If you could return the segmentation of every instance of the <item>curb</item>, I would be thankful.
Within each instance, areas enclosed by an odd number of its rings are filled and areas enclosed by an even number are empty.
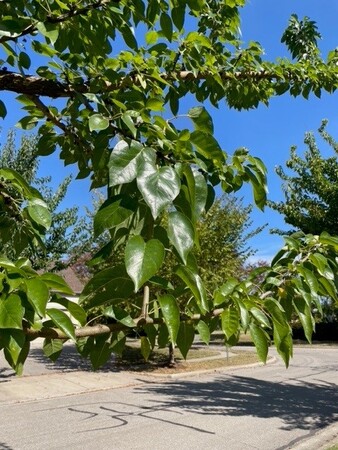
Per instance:
[[[76,395],[134,386],[149,382],[164,382],[175,379],[194,377],[215,373],[228,373],[245,368],[264,366],[264,363],[259,362],[257,363],[235,366],[222,366],[224,367],[169,374],[158,374],[142,372],[133,373],[129,371],[113,372],[87,372],[77,371],[66,373],[53,373],[14,378],[7,382],[0,382],[0,405],[40,401]],[[278,360],[274,357],[270,357],[266,364],[272,364]]]
[[[338,443],[338,424],[334,423],[325,428],[320,430],[308,439],[304,439],[304,441],[294,447],[290,447],[291,450],[327,450],[329,447]]]
[[[242,369],[260,367],[277,362],[277,358],[273,356],[268,359],[266,363],[260,362],[250,364],[240,365],[226,366],[217,368],[209,369],[199,370],[188,372],[184,372],[169,374],[146,374],[146,376],[157,378],[165,379],[169,379],[186,378],[196,375],[200,375],[214,373],[219,373],[230,372]]]

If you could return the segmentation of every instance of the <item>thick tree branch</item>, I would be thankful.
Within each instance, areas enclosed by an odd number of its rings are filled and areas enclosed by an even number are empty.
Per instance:
[[[52,98],[72,97],[77,93],[85,94],[91,92],[91,87],[86,83],[79,85],[73,85],[32,75],[23,75],[18,73],[0,69],[0,91],[10,91],[20,94],[29,95],[46,96]],[[271,72],[261,71],[225,72],[219,74],[224,81],[243,80],[249,79],[258,81],[264,79],[272,81],[280,78],[280,76]],[[208,78],[211,74],[201,72],[196,75],[189,71],[181,71],[168,74],[162,74],[163,81],[193,81],[202,80]],[[107,92],[122,89],[135,84],[139,84],[138,80],[131,76],[126,76],[116,83],[105,81],[105,86],[103,90]],[[145,78],[151,79],[151,75],[143,74]]]
[[[161,324],[165,321],[161,318],[144,317],[142,315],[134,320],[136,326],[132,327],[128,327],[120,323],[106,324],[108,325],[102,324],[82,327],[75,330],[75,334],[76,338],[95,336],[120,331],[126,331],[139,328],[147,324]],[[34,330],[24,326],[24,333],[32,340],[40,337],[44,338],[59,339],[66,340],[70,338],[57,328],[43,328],[40,330]],[[218,308],[205,315],[199,314],[195,314],[192,316],[182,316],[180,321],[196,321],[207,318],[220,316],[224,310],[223,308]]]

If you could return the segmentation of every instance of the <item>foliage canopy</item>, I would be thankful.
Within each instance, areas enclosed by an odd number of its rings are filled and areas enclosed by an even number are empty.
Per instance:
[[[43,237],[43,248],[36,246],[26,247],[18,246],[15,237],[1,246],[1,254],[6,256],[10,259],[20,256],[24,256],[30,259],[35,269],[59,270],[72,262],[64,260],[66,254],[71,255],[77,249],[86,248],[89,237],[85,227],[87,221],[78,215],[79,208],[76,206],[69,208],[60,209],[60,205],[66,196],[72,177],[68,176],[62,181],[55,191],[50,186],[53,177],[38,177],[39,159],[36,148],[37,142],[35,135],[23,135],[17,147],[14,130],[10,130],[5,143],[0,150],[0,168],[14,170],[41,193],[51,214],[51,223],[47,233]],[[17,203],[21,200],[17,197]],[[24,196],[21,201],[25,202]]]
[[[55,275],[38,276],[25,261],[1,261],[0,344],[9,363],[19,373],[29,350],[29,339],[45,335],[45,353],[53,359],[60,353],[61,341],[54,338],[77,340],[79,353],[89,356],[95,369],[104,363],[112,352],[121,352],[129,329],[142,328],[141,348],[146,359],[156,341],[162,346],[171,341],[186,355],[196,330],[205,342],[209,341],[210,331],[219,326],[224,331],[225,342],[231,345],[237,341],[240,329],[250,332],[262,361],[266,358],[271,339],[287,365],[292,354],[292,342],[289,321],[293,313],[298,314],[309,340],[314,326],[311,308],[314,303],[320,309],[319,295],[336,296],[335,284],[337,239],[326,235],[287,238],[286,245],[267,268],[262,268],[245,280],[229,278],[210,295],[201,279],[193,249],[199,242],[197,224],[201,214],[212,206],[218,187],[227,192],[235,192],[245,183],[251,183],[256,205],[262,209],[266,202],[266,172],[263,162],[242,148],[228,156],[214,137],[212,118],[203,105],[208,101],[215,107],[223,100],[231,108],[249,109],[287,92],[307,98],[312,92],[319,97],[322,89],[332,93],[337,87],[337,54],[333,50],[324,61],[316,45],[318,33],[314,22],[293,17],[283,38],[295,60],[265,61],[260,43],[250,42],[244,46],[240,41],[240,10],[246,0],[148,0],[73,0],[69,1],[21,0],[0,3],[0,42],[2,54],[0,89],[15,92],[26,114],[18,123],[24,130],[38,127],[40,155],[48,155],[60,148],[60,158],[67,164],[77,164],[80,177],[90,177],[92,188],[107,186],[108,198],[98,212],[94,224],[97,235],[108,229],[112,240],[94,257],[104,259],[125,243],[125,261],[95,274],[82,292],[81,307],[64,299],[70,289]],[[2,185],[11,185],[3,194],[3,218],[25,228],[28,244],[41,241],[40,235],[51,225],[47,209],[37,192],[31,188],[14,172],[0,170]],[[174,286],[158,274],[171,246],[176,259],[175,273],[180,282]],[[113,323],[106,326],[86,326],[86,314],[99,305]],[[50,299],[63,305],[80,324],[76,328],[66,314],[50,306]],[[14,209],[15,197],[11,191],[19,191],[27,197],[28,205]],[[183,100],[187,96],[196,105],[187,112]],[[0,116],[6,117],[6,104],[0,102]]]
[[[307,133],[304,140],[307,148],[302,158],[294,146],[291,150],[290,158],[286,164],[286,168],[292,170],[293,174],[286,173],[281,166],[277,168],[277,172],[283,181],[283,189],[286,201],[270,203],[272,207],[283,215],[287,223],[306,233],[319,234],[325,231],[333,235],[338,235],[338,161],[337,157],[338,145],[333,138],[326,130],[327,121],[323,121],[319,131],[320,136],[333,152],[332,156],[325,158],[319,148],[313,133]]]

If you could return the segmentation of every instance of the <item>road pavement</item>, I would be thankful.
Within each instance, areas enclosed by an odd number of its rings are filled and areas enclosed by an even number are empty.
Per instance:
[[[280,360],[269,365],[232,369],[220,373],[198,374],[170,379],[164,379],[134,374],[105,371],[89,374],[85,368],[68,370],[64,368],[62,373],[45,374],[29,376],[18,381],[10,376],[0,378],[0,449],[24,450],[67,449],[161,450],[171,450],[180,446],[186,450],[201,448],[205,450],[285,450],[319,450],[328,441],[338,436],[337,420],[338,416],[338,347],[312,348],[295,348],[295,355],[290,367],[287,371]],[[29,397],[21,396],[23,382],[30,393]],[[40,390],[43,385],[48,391],[48,379],[51,380],[49,396]],[[3,395],[6,386],[12,385],[11,394]],[[91,387],[84,384],[90,378]],[[73,392],[67,385],[74,385]],[[76,390],[79,385],[81,394]]]

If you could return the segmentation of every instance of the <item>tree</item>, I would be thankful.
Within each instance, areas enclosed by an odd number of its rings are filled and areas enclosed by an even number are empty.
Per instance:
[[[111,240],[99,255],[103,258],[125,244],[124,261],[95,274],[83,290],[80,307],[61,297],[70,289],[55,276],[36,274],[25,261],[2,262],[3,289],[0,304],[0,344],[9,363],[19,372],[29,350],[29,340],[39,336],[46,336],[45,353],[54,359],[60,353],[63,339],[74,339],[82,355],[89,356],[95,368],[104,363],[112,352],[120,352],[129,329],[142,329],[141,346],[145,359],[157,341],[161,346],[171,341],[186,356],[196,329],[206,343],[214,326],[221,326],[228,344],[236,343],[240,329],[250,332],[261,360],[266,360],[271,334],[275,345],[287,365],[292,354],[292,341],[289,321],[293,313],[298,315],[310,341],[314,323],[311,308],[321,294],[336,297],[335,283],[337,239],[328,235],[287,238],[286,246],[276,255],[270,267],[259,269],[245,280],[228,279],[209,296],[200,275],[193,250],[198,244],[197,224],[203,211],[208,211],[214,202],[216,189],[234,193],[247,181],[252,186],[256,205],[262,209],[266,202],[266,170],[261,160],[240,149],[228,156],[214,137],[212,118],[203,105],[207,101],[216,106],[224,99],[228,106],[242,110],[268,103],[270,97],[288,92],[295,96],[319,95],[322,89],[332,93],[337,87],[337,54],[333,50],[324,61],[317,47],[318,32],[314,22],[293,17],[283,38],[294,60],[265,61],[260,44],[251,41],[246,47],[240,41],[240,10],[246,0],[150,1],[81,0],[74,2],[31,0],[1,3],[0,43],[5,53],[4,66],[0,70],[0,90],[15,92],[27,115],[18,122],[26,130],[39,125],[39,154],[47,155],[61,147],[60,158],[67,164],[78,164],[79,177],[91,177],[92,187],[107,187],[107,199],[95,216],[94,227],[97,236],[109,229]],[[28,245],[49,226],[46,208],[36,192],[31,190],[14,172],[1,170],[6,198],[3,208],[4,217],[29,231]],[[158,274],[171,245],[176,259],[175,276],[180,282],[175,286]],[[87,314],[99,306],[116,322],[109,325],[86,326]],[[81,326],[75,328],[68,317],[48,305],[51,299],[65,305]],[[10,189],[25,192],[29,204],[16,209]],[[197,105],[187,111],[183,99],[188,96]],[[30,74],[31,60],[38,66],[43,57],[46,62]],[[5,118],[6,106],[1,101],[0,114]],[[62,294],[52,294],[56,287]]]
[[[8,134],[7,139],[0,152],[0,168],[15,170],[30,184],[40,191],[51,213],[51,225],[47,234],[43,237],[44,247],[42,248],[32,247],[23,249],[23,256],[28,257],[31,261],[34,268],[39,269],[49,267],[49,270],[62,268],[71,262],[70,256],[78,249],[86,248],[88,237],[84,227],[85,223],[85,219],[79,218],[78,213],[79,207],[66,208],[62,210],[59,208],[67,193],[68,188],[72,178],[69,176],[63,180],[55,191],[50,187],[51,177],[38,177],[39,159],[37,151],[37,137],[32,135],[22,135],[19,147],[16,149],[15,133],[12,129]],[[15,257],[15,246],[12,239],[1,249],[1,253],[12,259]]]
[[[223,194],[221,198],[217,199],[209,210],[203,213],[197,224],[197,228],[200,246],[193,251],[200,271],[202,280],[206,285],[207,290],[212,293],[218,285],[231,276],[238,275],[243,269],[248,259],[257,252],[249,244],[249,239],[260,233],[265,226],[250,230],[252,223],[250,217],[252,206],[244,206],[242,200],[232,195]],[[75,270],[84,281],[89,281],[91,274],[87,267],[99,265],[100,269],[113,264],[113,260],[123,262],[124,254],[124,246],[112,254],[110,259],[107,255],[104,260],[95,256],[96,253],[101,254],[101,248],[110,243],[111,239],[109,233],[105,233],[96,238],[92,235],[90,241],[90,251],[81,256],[74,266]],[[87,210],[87,234],[93,232],[93,223],[95,215],[104,202],[104,196],[100,191],[94,191],[92,208]],[[161,276],[170,277],[176,264],[176,259],[172,247],[161,269]],[[163,222],[168,226],[168,218],[164,217]]]
[[[338,145],[333,138],[326,130],[327,121],[323,121],[319,131],[320,135],[333,151],[333,155],[325,159],[318,147],[313,133],[307,133],[304,140],[307,149],[303,157],[298,155],[296,147],[292,147],[290,157],[285,166],[293,171],[295,175],[289,175],[279,166],[277,172],[283,181],[283,190],[286,201],[270,203],[272,207],[284,216],[285,222],[306,233],[319,234],[325,231],[333,235],[338,235],[338,162],[337,158],[338,150]]]

